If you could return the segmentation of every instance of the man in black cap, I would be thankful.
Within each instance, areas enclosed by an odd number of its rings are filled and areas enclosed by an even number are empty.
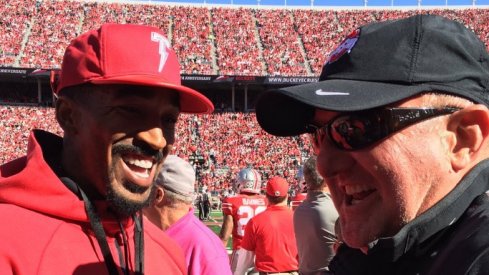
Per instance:
[[[289,136],[309,133],[317,158],[318,170],[329,186],[334,203],[339,213],[343,243],[330,265],[330,270],[335,274],[489,274],[489,198],[485,192],[489,189],[489,135],[489,55],[485,46],[476,35],[459,23],[438,16],[418,15],[404,19],[371,24],[361,27],[348,36],[330,55],[322,70],[319,82],[267,92],[259,98],[256,106],[257,118],[262,128],[272,135]]]

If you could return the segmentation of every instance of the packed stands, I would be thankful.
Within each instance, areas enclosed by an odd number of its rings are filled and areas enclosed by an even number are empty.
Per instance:
[[[54,108],[11,106],[0,106],[0,128],[2,132],[0,136],[0,146],[1,150],[0,159],[0,164],[26,154],[29,131],[35,128],[48,130],[55,133],[61,134],[62,132],[54,118]]]
[[[318,75],[327,55],[344,37],[358,26],[373,21],[393,19],[408,16],[419,12],[440,14],[464,23],[478,33],[487,45],[489,40],[489,9],[448,9],[384,10],[280,9],[242,8],[220,7],[172,6],[157,4],[137,4],[118,2],[98,2],[61,0],[29,1],[12,1],[0,0],[2,15],[0,22],[0,66],[17,66],[29,68],[58,68],[62,59],[63,51],[70,39],[82,32],[96,27],[105,22],[130,23],[142,23],[154,25],[164,30],[180,58],[183,73],[189,74],[312,76]]]
[[[33,16],[35,9],[35,5],[20,1],[0,0],[0,14],[3,14],[0,18],[0,66],[7,64],[14,64],[16,57],[21,55],[22,41],[26,34],[29,27],[30,20]]]
[[[213,28],[215,36],[215,41],[217,49],[216,53],[217,63],[219,70],[222,75],[232,75],[236,74],[247,75],[265,75],[264,60],[260,51],[258,34],[255,27],[256,20],[251,9],[239,8],[240,9],[218,8],[212,9],[212,16]]]
[[[330,51],[348,34],[358,26],[367,22],[400,18],[420,12],[438,14],[460,21],[474,30],[489,46],[489,9],[380,10],[282,9],[176,6],[153,4],[134,4],[118,2],[102,2],[51,0],[38,1],[0,0],[0,10],[3,16],[0,20],[0,67],[16,67],[52,69],[60,67],[64,49],[72,38],[84,31],[95,28],[104,22],[144,24],[154,25],[165,31],[180,59],[183,73],[197,75],[243,75],[317,76]],[[198,169],[200,182],[216,189],[228,187],[239,170],[248,165],[260,170],[265,177],[278,174],[285,176],[292,182],[302,160],[310,154],[309,141],[305,136],[290,138],[279,138],[268,135],[258,126],[253,113],[240,113],[225,112],[201,116],[182,115],[178,128],[175,153],[194,162]],[[30,129],[39,128],[62,134],[61,130],[54,119],[53,108],[14,105],[35,105],[37,91],[25,91],[21,84],[0,85],[0,151],[0,164],[25,154],[27,138]],[[227,110],[228,102],[215,102],[217,110]]]
[[[171,23],[171,12],[170,7],[162,5],[152,5],[148,4],[146,5],[126,5],[125,19],[126,23],[137,24],[143,24],[148,25],[155,26],[162,30],[167,32],[167,36],[171,39],[171,35],[169,31]]]
[[[301,43],[298,34],[294,28],[294,22],[291,11],[286,9],[268,10],[263,10],[259,9],[255,10],[257,21],[257,26],[260,36],[261,42],[263,46],[263,54],[267,68],[267,75],[294,75],[296,76],[307,75],[305,60],[301,50]]]
[[[210,10],[206,8],[186,7],[174,7],[172,10],[173,26],[172,41],[173,47],[180,58],[181,65],[184,72],[191,74],[215,74],[212,65],[212,58],[211,51],[212,51],[210,26],[211,28],[210,14]]]
[[[336,16],[334,11],[302,10],[295,10],[294,15],[298,33],[302,38],[302,40],[312,72],[316,75],[320,74],[324,61],[330,50],[334,48],[335,44],[342,37],[342,33],[338,28]],[[309,22],[315,22],[312,24]]]
[[[183,114],[177,128],[176,136],[177,140],[174,153],[188,160],[197,156],[202,158],[203,162],[195,165],[199,173],[201,183],[208,186],[212,189],[221,189],[229,186],[239,170],[250,165],[262,172],[265,177],[281,174],[293,181],[300,163],[302,163],[303,154],[309,154],[309,148],[301,137],[289,138],[280,138],[269,135],[260,129],[253,113],[217,113],[215,114],[199,116]],[[1,152],[0,157],[0,164],[25,154],[27,146],[27,138],[30,130],[36,128],[50,131],[62,135],[62,131],[54,117],[54,108],[49,108],[0,105],[0,129],[3,129],[0,139]]]
[[[20,67],[36,68],[55,68],[60,67],[64,51],[69,42],[75,34],[79,33],[79,20],[82,16],[83,12],[83,7],[79,2],[67,1],[62,2],[50,0],[36,6],[34,16],[30,22],[31,27],[23,53],[21,54]],[[22,1],[10,1],[13,2],[24,2]]]
[[[83,4],[83,16],[84,20],[82,22],[81,30],[76,33],[81,33],[89,30],[98,28],[102,23],[126,23],[124,19],[124,6],[116,3],[92,2],[88,2],[85,4]],[[140,5],[136,5],[134,8],[140,7]],[[140,16],[144,17],[144,13]]]

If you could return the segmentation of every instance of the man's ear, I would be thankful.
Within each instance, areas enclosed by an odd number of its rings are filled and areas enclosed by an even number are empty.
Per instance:
[[[156,205],[160,204],[163,200],[164,196],[164,189],[159,186],[156,186],[156,193],[154,201],[155,206]]]
[[[72,135],[77,134],[77,126],[76,128],[77,116],[78,111],[76,108],[76,104],[72,99],[65,97],[59,97],[56,102],[55,110],[56,118],[61,128],[64,130],[65,134]]]
[[[484,105],[480,104],[476,104],[465,108],[455,113],[450,116],[447,129],[452,135],[447,135],[446,139],[449,149],[451,165],[455,172],[466,168],[470,168],[481,159],[486,158],[486,153],[488,152],[489,140],[489,109]]]

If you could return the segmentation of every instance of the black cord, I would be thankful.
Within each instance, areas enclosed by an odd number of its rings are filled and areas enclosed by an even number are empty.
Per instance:
[[[119,272],[115,263],[107,241],[107,238],[99,216],[94,205],[83,191],[74,181],[67,177],[63,177],[59,179],[73,192],[78,195],[83,199],[86,211],[92,228],[103,255],[105,264],[110,275],[119,275]],[[144,233],[142,213],[140,211],[139,215],[133,215],[134,225],[135,258],[135,275],[144,275]],[[122,232],[120,233],[124,234],[123,228],[121,228]],[[126,273],[130,268],[126,267]],[[124,242],[128,241],[124,238]],[[125,255],[128,255],[127,250]]]

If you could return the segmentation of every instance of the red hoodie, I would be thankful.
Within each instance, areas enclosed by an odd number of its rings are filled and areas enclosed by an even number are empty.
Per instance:
[[[2,222],[0,229],[0,275],[11,274],[108,274],[102,253],[91,227],[83,202],[62,183],[46,162],[46,158],[61,153],[62,139],[52,134],[42,131],[34,131],[29,137],[28,155],[0,166],[0,215]],[[148,220],[144,219],[144,275],[159,274],[187,274],[183,253],[176,243]],[[129,266],[130,274],[134,274],[134,223],[131,218],[121,221],[128,241],[124,244],[119,223],[115,217],[103,209],[106,202],[95,202],[107,236],[107,241],[120,274],[124,274],[120,268],[122,259],[124,266]]]

